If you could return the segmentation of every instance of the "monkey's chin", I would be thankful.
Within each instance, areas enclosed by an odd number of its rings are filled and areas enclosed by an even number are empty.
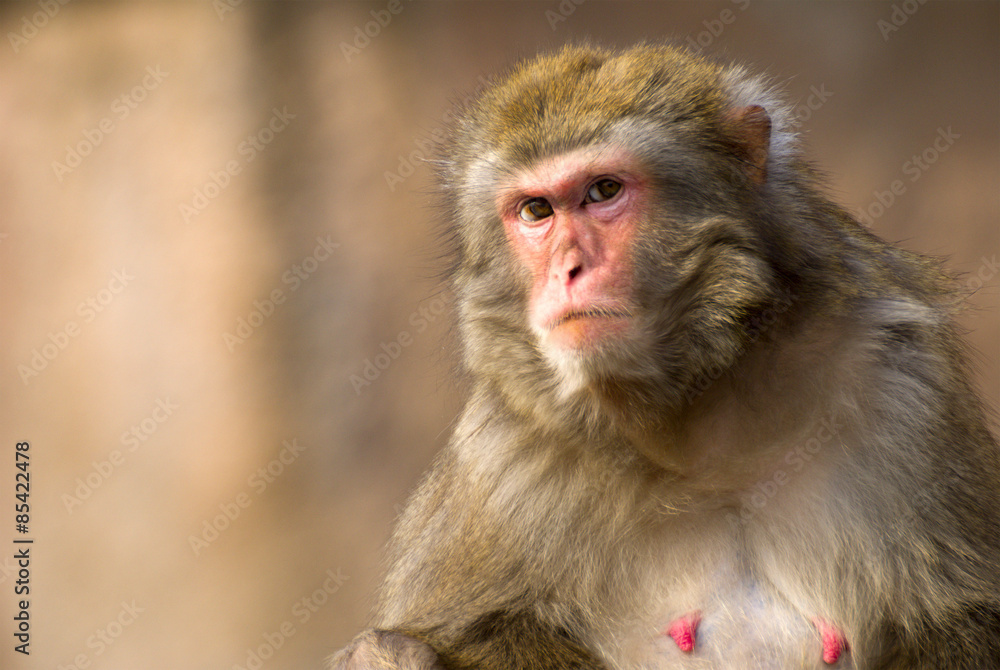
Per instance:
[[[634,379],[647,376],[650,369],[649,353],[650,349],[641,329],[637,328],[633,319],[625,317],[586,317],[569,319],[550,329],[537,329],[540,347],[547,361],[558,377],[560,392],[564,399],[583,391],[600,380],[615,378],[625,378]]]

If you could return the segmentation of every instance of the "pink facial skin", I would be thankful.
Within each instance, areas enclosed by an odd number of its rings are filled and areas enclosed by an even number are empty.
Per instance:
[[[645,212],[645,205],[648,200],[648,184],[640,175],[639,165],[624,150],[590,147],[544,160],[520,174],[499,194],[498,207],[508,239],[518,258],[530,272],[532,279],[529,316],[533,328],[557,347],[585,351],[625,332],[631,326],[632,264],[632,244]],[[621,188],[611,197],[598,201],[587,201],[594,184],[604,179],[614,180]],[[524,204],[535,199],[542,199],[552,214],[536,221],[526,221],[522,216]]]

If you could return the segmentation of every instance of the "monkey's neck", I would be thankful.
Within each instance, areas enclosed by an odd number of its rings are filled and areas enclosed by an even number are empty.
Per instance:
[[[843,316],[792,331],[777,327],[752,345],[732,366],[719,375],[700,393],[678,402],[665,402],[663,395],[642,388],[639,384],[595,383],[551,412],[536,412],[536,424],[544,432],[562,438],[544,442],[584,449],[635,451],[668,476],[695,484],[701,480],[713,491],[730,486],[736,490],[773,469],[775,460],[790,449],[789,439],[806,439],[820,419],[837,411],[830,399],[841,398],[849,404],[850,388],[857,388],[857,349],[865,338],[850,335],[859,327]]]

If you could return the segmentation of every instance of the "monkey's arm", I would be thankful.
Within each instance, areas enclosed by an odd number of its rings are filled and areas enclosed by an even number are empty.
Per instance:
[[[330,663],[330,670],[444,670],[444,666],[433,649],[428,645],[415,638],[397,632],[369,629],[358,635],[349,645],[333,656]]]
[[[383,587],[374,629],[364,632],[336,658],[334,669],[353,670],[364,668],[534,669],[599,669],[603,667],[569,631],[579,629],[573,614],[551,602],[551,553],[545,552],[543,535],[556,536],[561,522],[541,512],[536,492],[513,493],[516,481],[528,466],[515,459],[505,461],[502,454],[514,451],[496,443],[500,439],[510,446],[514,430],[495,415],[478,425],[468,415],[483,415],[482,407],[468,413],[453,442],[439,457],[403,512],[390,545],[390,569]],[[477,458],[489,449],[493,460]]]
[[[461,637],[449,643],[442,642],[440,653],[421,639],[396,631],[369,629],[363,632],[331,659],[331,670],[411,670],[482,669],[503,668],[541,670],[601,670],[601,666],[587,652],[563,635],[555,633],[530,616],[497,613],[468,628]]]

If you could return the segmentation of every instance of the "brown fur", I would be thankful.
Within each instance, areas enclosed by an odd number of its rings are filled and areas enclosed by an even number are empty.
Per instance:
[[[788,109],[763,80],[672,48],[642,46],[622,53],[578,46],[517,66],[464,110],[438,166],[458,247],[454,276],[465,356],[474,391],[450,445],[438,458],[398,524],[376,626],[430,644],[447,668],[681,667],[823,667],[809,617],[821,616],[842,626],[851,650],[837,668],[1000,668],[1000,455],[967,376],[962,346],[950,319],[959,302],[937,264],[882,243],[826,198],[793,142]],[[622,145],[638,157],[653,182],[659,205],[636,243],[634,285],[643,325],[656,337],[650,351],[615,351],[615,365],[584,366],[577,380],[559,374],[541,352],[526,321],[527,278],[509,249],[493,203],[502,184],[537,161],[586,145]],[[693,655],[655,651],[662,617],[715,604],[715,624]]]

